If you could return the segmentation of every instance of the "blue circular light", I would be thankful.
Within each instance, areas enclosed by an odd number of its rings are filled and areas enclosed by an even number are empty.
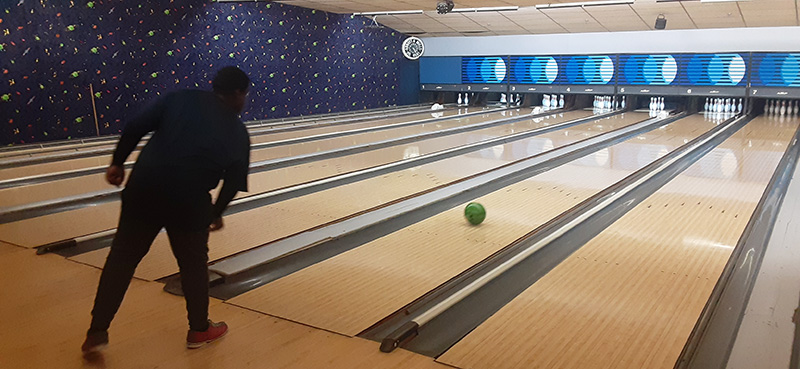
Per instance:
[[[488,57],[481,60],[478,72],[481,80],[486,83],[496,83],[501,82],[506,78],[507,68],[505,62],[502,58],[496,57]]]
[[[614,64],[612,60],[609,56],[604,56],[600,58],[598,63],[599,69],[599,75],[603,84],[607,84],[613,79],[615,71]]]
[[[547,61],[545,68],[545,76],[548,83],[552,83],[556,80],[558,73],[559,69],[558,64],[554,58],[550,57]]]
[[[781,78],[782,83],[786,86],[800,86],[800,54],[788,54],[783,60],[781,64],[780,72]]]

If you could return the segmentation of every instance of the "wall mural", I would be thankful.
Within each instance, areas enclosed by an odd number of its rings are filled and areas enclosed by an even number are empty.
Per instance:
[[[390,29],[365,27],[372,21],[365,18],[330,13],[275,3],[216,3],[188,0],[7,0],[0,6],[0,142],[4,145],[93,136],[97,134],[92,107],[91,84],[97,111],[98,128],[101,135],[120,133],[125,121],[149,101],[167,92],[182,88],[210,89],[210,80],[217,69],[229,65],[239,66],[249,74],[254,83],[243,120],[262,119],[374,108],[398,103],[398,71],[401,63],[411,63],[403,58],[399,47],[405,36]]]
[[[752,74],[752,86],[758,86],[783,87],[800,87],[800,53],[757,53],[753,55],[754,70],[759,71]]]

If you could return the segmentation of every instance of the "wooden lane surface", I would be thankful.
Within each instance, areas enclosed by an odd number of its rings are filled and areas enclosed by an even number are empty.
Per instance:
[[[106,166],[110,164],[111,160],[111,155],[103,155],[101,156],[89,157],[66,160],[16,167],[3,169],[0,172],[0,180],[6,180],[30,176],[80,169],[99,166]],[[134,160],[138,157],[139,151],[135,151],[130,156],[128,160]]]
[[[264,131],[264,134],[252,136],[253,142],[264,142],[287,138],[298,137],[297,135],[304,135],[319,134],[338,131],[363,128],[414,120],[429,119],[434,111],[420,111],[419,113],[407,115],[400,117],[391,117],[385,118],[375,117],[371,120],[351,123],[345,123],[315,127],[311,126],[312,122],[310,116],[308,122],[296,124],[295,126],[310,125],[304,129],[296,131],[272,133],[268,131],[269,128],[255,125],[247,127],[248,131]],[[99,142],[76,143],[57,146],[52,146],[41,148],[37,147],[23,150],[0,152],[0,161],[5,160],[73,152],[103,148],[115,148],[118,137],[106,144],[95,145]],[[477,107],[475,108],[466,108],[439,110],[434,112],[442,113],[443,118],[467,112],[473,112],[488,109]],[[274,129],[281,129],[291,125],[285,125]],[[346,115],[339,118],[348,118]]]
[[[249,177],[249,193],[239,193],[238,197],[246,196],[355,170],[399,160],[419,154],[424,154],[492,137],[504,135],[523,130],[530,130],[544,125],[591,115],[586,112],[568,112],[561,115],[553,115],[542,119],[519,122],[506,126],[493,127],[473,132],[421,141],[407,146],[396,146],[338,158],[333,158],[276,170],[256,173]],[[32,247],[113,228],[117,225],[119,202],[113,202],[77,210],[47,215],[35,218],[0,225],[0,239],[15,244]],[[29,199],[34,196],[47,196],[47,187],[37,187],[34,193],[26,192],[14,194],[19,197],[24,196]],[[90,187],[98,180],[103,181],[101,177],[92,179],[91,183],[80,183],[81,186]],[[68,182],[73,186],[79,186],[74,182]],[[7,195],[1,190],[0,194]],[[14,196],[8,195],[13,200]]]
[[[292,156],[330,150],[368,143],[375,142],[417,134],[442,130],[498,119],[517,116],[529,113],[529,109],[517,109],[507,111],[486,113],[480,115],[465,117],[455,117],[451,119],[434,123],[425,124],[403,127],[380,131],[370,132],[296,144],[259,149],[251,151],[251,162]]]
[[[603,154],[583,158],[474,200],[487,207],[487,220],[479,226],[471,226],[464,220],[462,206],[444,212],[396,232],[231,299],[230,303],[347,335],[355,335],[547,221],[655,159],[661,148],[671,150],[683,144],[683,140],[694,138],[714,126],[695,116],[681,120],[611,147]],[[626,162],[622,155],[638,156],[643,159]]]
[[[439,358],[441,362],[467,368],[672,368],[727,261],[797,126],[798,121],[782,124],[758,118],[609,227],[508,304]]]
[[[0,189],[0,207],[13,206],[103,190],[111,188],[105,181],[105,173],[96,174],[32,185],[5,189]],[[321,168],[319,173],[310,179],[323,177],[325,173],[334,173],[329,175],[341,173],[351,167],[360,167],[348,165],[348,161],[336,158],[314,162],[299,166],[309,168],[313,167]],[[293,173],[297,168],[290,167],[268,172],[261,172],[251,176],[251,182],[257,182],[261,176],[271,177],[267,182],[272,183],[276,181],[274,177],[280,177],[289,172]],[[269,151],[277,157],[287,157],[292,152],[301,149],[294,149],[290,145],[276,148]],[[302,150],[321,151],[330,145],[321,141],[304,144]],[[495,132],[517,128],[522,129],[527,126],[531,126],[532,121],[520,122],[509,128],[505,126],[503,128],[495,127],[486,129]],[[258,152],[262,150],[253,150],[251,154],[251,161],[263,160],[271,158]],[[453,136],[447,136],[437,139],[425,140],[438,148],[433,151],[443,148],[433,144],[439,142],[449,142],[448,138]],[[380,153],[397,152],[397,146],[383,149],[375,155],[386,155]],[[419,125],[416,129],[424,131],[440,129],[429,125],[425,126]],[[276,180],[284,185],[270,188],[277,188],[299,182],[295,181]],[[57,163],[47,163],[56,166],[56,171],[68,170],[60,168]],[[63,168],[68,168],[73,160],[58,163],[65,163]],[[472,117],[473,122],[479,119],[488,119],[479,117]],[[262,192],[251,188],[251,193]],[[107,158],[105,162],[99,165],[107,165]],[[368,137],[359,137],[360,141]],[[335,165],[329,168],[325,167],[329,165]],[[370,156],[368,153],[362,156]],[[402,159],[402,156],[394,156]],[[427,143],[422,145],[428,147]],[[302,182],[302,178],[297,179]],[[572,115],[576,113],[567,113]]]
[[[402,350],[390,356],[380,353],[376,343],[356,338],[349,338],[235,307],[212,299],[210,306],[210,317],[228,322],[231,332],[219,341],[200,350],[187,350],[184,344],[187,326],[184,299],[162,292],[162,284],[134,280],[110,330],[110,345],[100,360],[86,362],[81,357],[79,349],[87,329],[100,271],[94,268],[68,261],[55,255],[35,256],[34,252],[0,243],[0,279],[4,286],[0,291],[0,312],[10,333],[0,335],[0,368],[136,368],[331,368],[421,368],[425,369],[448,368],[428,358]]]
[[[256,161],[295,155],[299,153],[314,152],[314,150],[325,150],[343,147],[358,143],[374,141],[434,130],[436,126],[426,125],[411,126],[336,138],[307,143],[255,150],[251,151],[251,161]],[[55,162],[37,164],[5,169],[0,173],[0,180],[3,180],[62,171],[107,165],[110,163],[111,154],[98,156],[72,159]],[[294,131],[275,134],[252,136],[250,142],[255,143],[278,140],[284,138],[301,137],[313,134],[322,128],[315,129]],[[454,115],[452,120],[437,122],[444,127],[459,126],[471,121],[480,120],[480,116],[461,118]],[[400,117],[396,118],[381,120],[381,122],[370,122],[374,125],[390,124],[409,121],[409,117]],[[133,162],[139,153],[138,149],[132,153],[128,160]],[[502,117],[501,113],[487,113],[495,119]],[[325,127],[325,131],[337,131],[335,127]],[[323,149],[319,149],[314,145],[319,142]],[[349,140],[345,137],[355,137]],[[429,112],[426,117],[431,117]],[[342,130],[342,126],[337,129]]]
[[[105,172],[95,174],[23,186],[0,189],[0,208],[16,206],[37,202],[62,198],[100,191],[114,188],[105,181]],[[126,170],[126,178],[130,174],[130,170]]]
[[[280,132],[251,136],[252,143],[270,142],[274,141],[314,135],[373,127],[433,118],[432,113],[437,112],[442,113],[442,117],[447,118],[449,117],[454,118],[463,113],[478,112],[486,109],[484,108],[472,108],[468,109],[451,109],[436,111],[421,112],[416,114],[390,118],[378,118],[371,120],[353,123],[339,124],[313,128],[308,128],[296,131]],[[254,127],[250,130],[257,130],[261,127]]]
[[[227,228],[210,236],[210,260],[215,260],[348,216],[391,201],[495,167],[512,159],[507,157],[493,158],[499,152],[512,154],[514,144],[508,144],[499,147],[448,159],[334,188],[225,217]],[[167,236],[163,233],[157,237],[151,250],[137,270],[136,276],[149,281],[179,272],[176,263],[171,254]],[[586,125],[582,128],[569,129],[572,135],[564,137],[564,131],[553,132],[515,144],[527,148],[530,142],[563,138],[558,146],[591,135],[595,135],[604,131],[591,125]],[[100,267],[104,264],[109,249],[102,249],[73,257],[76,261]],[[611,129],[618,123],[624,125],[638,121],[643,117],[637,113],[624,118],[602,119],[606,130]]]

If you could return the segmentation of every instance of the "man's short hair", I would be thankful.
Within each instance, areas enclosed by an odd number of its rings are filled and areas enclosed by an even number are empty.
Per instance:
[[[234,66],[228,66],[219,70],[212,81],[212,85],[214,92],[226,95],[230,95],[237,91],[247,91],[251,83],[251,82],[245,72]]]

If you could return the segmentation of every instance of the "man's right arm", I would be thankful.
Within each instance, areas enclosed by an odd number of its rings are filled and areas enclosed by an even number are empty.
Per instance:
[[[112,158],[112,165],[117,165],[122,166],[129,155],[136,147],[143,136],[150,132],[157,130],[165,109],[166,102],[163,97],[148,107],[132,120],[128,122],[124,128],[119,142]]]
[[[149,106],[135,118],[127,123],[124,128],[116,149],[113,155],[111,164],[108,168],[106,174],[106,178],[109,183],[117,186],[121,185],[124,180],[124,163],[127,158],[136,147],[143,136],[149,132],[157,130],[162,118],[166,104],[165,97]]]

